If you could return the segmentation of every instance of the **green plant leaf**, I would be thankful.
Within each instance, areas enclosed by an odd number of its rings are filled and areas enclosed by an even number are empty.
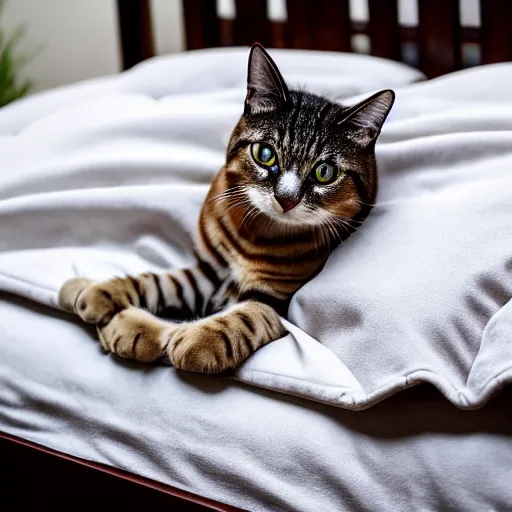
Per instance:
[[[32,83],[28,80],[20,81],[19,77],[20,69],[34,57],[17,53],[18,45],[25,35],[26,31],[25,26],[18,26],[12,33],[8,34],[0,27],[0,107],[1,107],[26,95],[32,87]],[[0,0],[0,17],[6,1]]]

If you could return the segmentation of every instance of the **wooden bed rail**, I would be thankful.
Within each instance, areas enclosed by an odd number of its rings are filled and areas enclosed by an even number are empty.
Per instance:
[[[286,0],[287,18],[284,23],[269,19],[266,0],[234,0],[237,15],[232,19],[219,19],[216,0],[182,0],[186,46],[188,50],[222,46],[247,46],[257,41],[270,48],[288,48],[342,51],[362,51],[354,36],[364,38],[371,55],[405,62],[419,68],[429,77],[435,77],[470,65],[491,63],[512,60],[512,31],[509,26],[512,15],[512,0],[480,0],[480,27],[461,27],[459,0],[417,0],[419,22],[417,27],[405,27],[399,25],[398,0],[367,0],[370,21],[363,23],[350,20],[349,0]],[[124,70],[154,54],[150,11],[151,0],[117,0]]]

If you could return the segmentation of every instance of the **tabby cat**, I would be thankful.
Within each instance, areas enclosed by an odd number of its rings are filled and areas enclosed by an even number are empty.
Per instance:
[[[74,278],[65,283],[59,294],[60,307],[77,314],[84,322],[96,325],[99,339],[104,349],[125,358],[149,363],[166,356],[176,368],[193,372],[216,373],[237,367],[260,347],[287,333],[278,314],[285,315],[292,295],[322,269],[331,251],[366,218],[375,200],[377,185],[377,175],[374,149],[376,140],[394,101],[394,91],[385,90],[348,109],[305,91],[290,91],[273,61],[260,44],[252,46],[249,57],[247,93],[244,111],[232,134],[227,151],[226,163],[214,179],[201,212],[196,247],[197,266],[182,270],[114,278],[105,282],[92,282],[83,278]],[[186,321],[165,321],[161,317],[180,319]]]

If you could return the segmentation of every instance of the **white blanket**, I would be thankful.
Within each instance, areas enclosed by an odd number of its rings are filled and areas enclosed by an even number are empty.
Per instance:
[[[348,511],[397,512],[454,510],[468,512],[509,510],[512,499],[512,453],[510,411],[512,388],[504,391],[480,411],[461,411],[445,400],[437,391],[425,386],[402,392],[367,410],[355,412],[252,387],[229,379],[174,372],[163,366],[141,366],[129,361],[102,357],[98,344],[91,342],[91,333],[62,313],[29,301],[0,295],[0,430],[74,456],[119,468],[253,512],[297,511],[304,512]]]
[[[290,335],[258,351],[237,373],[238,380],[338,406],[356,409],[367,407],[399,390],[422,381],[432,382],[458,407],[479,407],[512,376],[512,303],[511,255],[512,173],[512,94],[503,85],[512,79],[512,66],[502,65],[464,72],[426,83],[404,86],[422,77],[418,73],[397,64],[364,57],[279,51],[272,53],[291,87],[299,85],[349,104],[381,87],[397,88],[398,98],[377,147],[381,182],[379,203],[365,225],[333,254],[323,272],[296,295],[290,309]],[[70,277],[82,275],[95,279],[191,264],[190,241],[210,179],[221,165],[228,136],[242,109],[247,51],[225,50],[157,59],[119,77],[105,79],[35,97],[0,111],[0,289],[55,307],[59,286]],[[64,347],[68,340],[55,340],[62,345],[63,365],[80,365]]]

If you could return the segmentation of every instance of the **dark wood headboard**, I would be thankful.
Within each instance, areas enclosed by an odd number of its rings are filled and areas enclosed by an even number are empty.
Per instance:
[[[236,16],[230,20],[218,18],[216,0],[182,0],[186,45],[188,50],[224,46],[248,46],[257,41],[270,48],[293,48],[351,52],[359,50],[354,36],[367,39],[370,54],[403,62],[417,67],[431,78],[472,65],[492,63],[512,60],[512,0],[480,0],[480,27],[461,27],[459,0],[410,0],[418,2],[418,27],[403,27],[399,25],[398,0],[368,0],[369,21],[365,23],[351,21],[348,0],[286,0],[287,22],[276,22],[269,19],[266,0],[235,0]],[[150,12],[150,0],[117,0],[124,70],[154,55],[153,34]]]

